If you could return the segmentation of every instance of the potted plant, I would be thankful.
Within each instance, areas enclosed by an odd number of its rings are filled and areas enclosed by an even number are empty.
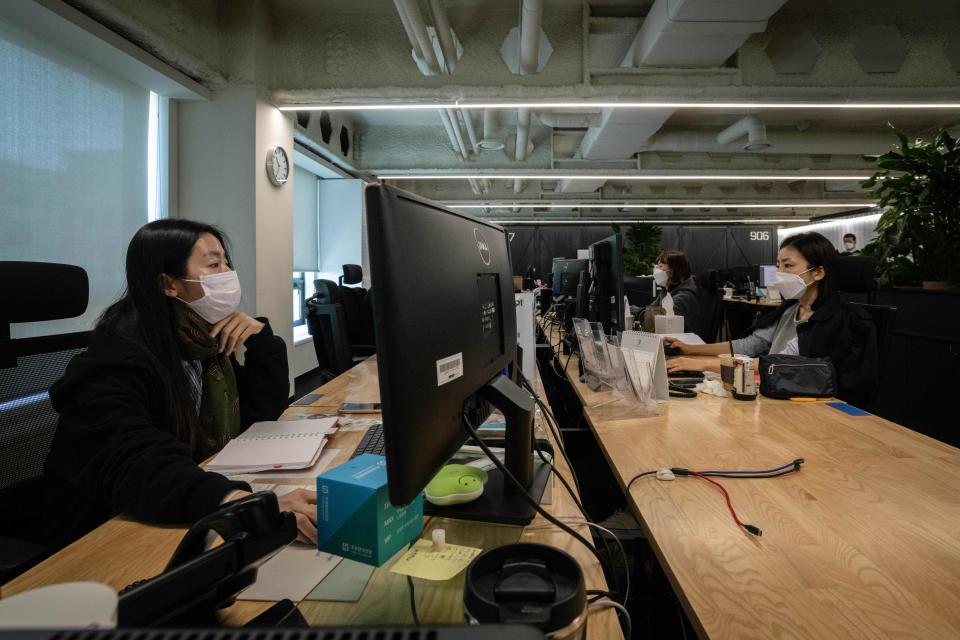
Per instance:
[[[878,273],[881,283],[889,285],[911,285],[922,284],[924,288],[952,288],[960,286],[960,260],[955,256],[960,244],[960,146],[957,139],[941,129],[931,141],[919,140],[909,141],[903,132],[889,125],[900,142],[899,148],[877,156],[864,156],[875,161],[879,170],[861,185],[877,198],[879,207],[884,211],[876,225],[876,238],[865,247],[863,253],[878,257]]]
[[[628,227],[625,232],[626,244],[625,242],[623,261],[624,275],[638,276],[651,274],[655,258],[661,251],[660,243],[662,236],[662,229],[654,225],[641,223]],[[620,233],[620,226],[614,224],[613,229],[615,233]]]

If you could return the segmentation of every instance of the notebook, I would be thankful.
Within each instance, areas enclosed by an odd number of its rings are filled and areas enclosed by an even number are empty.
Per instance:
[[[242,434],[229,442],[205,468],[223,474],[252,473],[267,471],[302,469],[311,467],[317,462],[328,439],[338,428],[338,418],[334,416],[322,419],[259,422],[252,425]]]

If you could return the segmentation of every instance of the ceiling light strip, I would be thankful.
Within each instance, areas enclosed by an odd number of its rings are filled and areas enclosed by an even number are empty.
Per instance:
[[[736,181],[740,180],[769,181],[826,180],[833,181],[861,181],[869,178],[869,174],[855,175],[803,174],[804,173],[768,175],[736,174],[716,175],[652,174],[639,175],[635,174],[605,175],[581,174],[489,174],[382,174],[377,177],[382,180],[459,180],[482,179],[509,180],[546,180],[550,181],[569,180],[671,181],[687,180],[692,181]]]
[[[854,208],[875,207],[876,203],[785,203],[781,204],[777,203],[636,203],[618,204],[587,202],[545,202],[543,203],[510,203],[466,204],[444,203],[450,207],[460,209],[500,209],[523,208],[584,208],[617,209],[673,208],[688,209],[713,208],[744,208],[767,209],[794,208],[802,209],[823,208]]]
[[[282,111],[377,111],[451,109],[515,109],[519,108],[542,109],[564,109],[587,108],[610,109],[724,109],[728,110],[761,109],[801,110],[808,109],[879,110],[960,110],[960,102],[867,102],[861,101],[839,102],[807,102],[795,101],[773,102],[749,102],[631,101],[556,101],[542,100],[513,102],[505,101],[478,102],[462,101],[428,102],[348,103],[325,102],[297,103],[282,103],[277,107]]]
[[[594,219],[586,218],[564,219],[520,219],[498,218],[485,218],[491,222],[506,225],[542,225],[565,224],[588,224],[593,225],[642,223],[653,224],[728,224],[732,223],[743,224],[805,223],[810,221],[804,218],[784,219],[752,219],[748,218],[736,219],[653,219],[637,218],[615,219]]]

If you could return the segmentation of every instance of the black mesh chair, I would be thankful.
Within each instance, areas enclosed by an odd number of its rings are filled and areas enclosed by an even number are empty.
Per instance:
[[[56,429],[58,417],[49,400],[48,389],[62,375],[71,359],[89,345],[90,331],[12,339],[9,325],[77,317],[86,311],[88,299],[88,281],[86,272],[81,267],[48,263],[20,262],[0,262],[0,297],[5,302],[0,310],[0,513],[7,514],[0,519],[0,582],[4,582],[25,570],[43,558],[48,551],[40,542],[43,533],[39,530],[43,466]],[[38,295],[38,291],[50,291],[51,295]]]
[[[874,256],[857,255],[837,257],[833,274],[834,286],[843,294],[866,294],[867,300],[874,300],[877,287],[875,272],[878,260]],[[893,331],[898,309],[894,306],[880,305],[849,301],[844,302],[845,306],[863,310],[872,318],[876,329],[879,373],[878,377],[882,380],[885,374],[885,368],[892,342]]]
[[[697,294],[700,310],[700,326],[694,331],[707,343],[717,342],[718,335],[722,321],[723,312],[722,301],[723,294],[718,270],[706,270],[697,277]]]
[[[361,285],[363,276],[362,268],[358,265],[346,263],[343,267],[343,275],[339,278],[340,296],[344,314],[344,320],[350,352],[353,357],[365,358],[375,353],[375,341],[373,323],[372,305],[367,299],[370,293],[361,286],[343,286],[345,285]]]
[[[354,363],[350,351],[342,301],[340,296],[341,288],[335,283],[329,280],[317,279],[314,283],[316,293],[305,302],[305,315],[309,332],[311,334],[321,374],[325,381],[329,381],[352,367]]]

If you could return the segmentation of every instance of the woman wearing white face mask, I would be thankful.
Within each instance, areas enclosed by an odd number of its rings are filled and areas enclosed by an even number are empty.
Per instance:
[[[63,546],[119,512],[154,523],[190,523],[216,509],[223,501],[241,496],[251,487],[199,468],[198,464],[255,421],[277,419],[288,403],[288,368],[284,341],[272,333],[266,318],[255,319],[238,310],[242,293],[221,233],[214,227],[186,220],[162,220],[143,226],[130,241],[126,259],[127,289],[123,297],[106,310],[97,323],[88,350],[72,360],[63,377],[49,391],[60,419],[44,470],[46,502],[44,530],[52,547]],[[302,538],[315,537],[315,505],[308,504],[310,496],[302,490],[280,497],[281,508],[296,512]],[[245,364],[241,367],[233,356],[241,345],[246,346]]]
[[[839,292],[834,290],[830,277],[837,254],[831,242],[819,233],[809,232],[787,237],[780,246],[774,283],[768,286],[779,290],[784,301],[780,307],[757,320],[745,338],[731,341],[734,353],[756,357],[769,354],[798,355],[817,358],[830,358],[836,368],[840,398],[855,404],[866,401],[877,385],[877,352],[876,331],[870,316],[862,310],[842,305]],[[731,342],[702,345],[691,345],[665,337],[665,342],[679,349],[683,356],[667,360],[668,371],[695,370],[719,370],[719,359],[693,358],[684,356],[713,356],[731,352]]]
[[[657,296],[647,309],[662,309],[664,297],[669,293],[673,306],[673,314],[684,317],[684,330],[688,332],[698,332],[700,313],[697,286],[692,276],[692,269],[686,254],[678,251],[664,251],[656,257],[653,274],[658,290]],[[647,314],[646,309],[642,319],[644,331],[655,331],[653,314]]]

